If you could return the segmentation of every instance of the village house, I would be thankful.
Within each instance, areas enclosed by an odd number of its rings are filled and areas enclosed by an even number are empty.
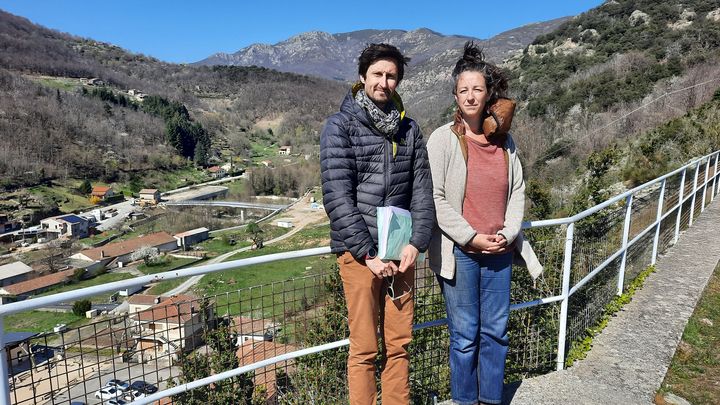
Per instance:
[[[10,232],[21,228],[21,222],[17,221],[11,220],[7,214],[0,214],[0,233]]]
[[[142,101],[146,96],[146,94],[139,90],[135,89],[128,89],[127,94],[137,101]]]
[[[40,221],[41,229],[46,232],[47,235],[53,238],[63,238],[67,239],[76,238],[85,238],[89,236],[90,222],[84,217],[72,214],[68,214],[47,218]]]
[[[81,78],[80,80],[82,84],[88,85],[91,86],[100,86],[104,85],[104,83],[102,79],[98,78]]]
[[[70,257],[72,258],[85,261],[96,262],[102,262],[103,265],[109,268],[114,266],[121,267],[125,264],[131,262],[131,254],[143,247],[150,247],[157,248],[159,252],[165,252],[177,249],[177,240],[172,236],[165,232],[159,232],[140,237],[123,241],[115,242],[98,247],[81,251]]]
[[[138,202],[141,206],[148,205],[157,205],[161,200],[161,195],[159,189],[142,189],[139,193],[139,197]]]
[[[30,340],[39,334],[35,332],[9,332],[4,334],[3,339],[4,345],[4,349],[6,353],[8,363],[11,367],[15,367],[24,361],[28,360],[30,356]]]
[[[210,174],[212,177],[217,179],[225,177],[227,173],[226,170],[219,166],[212,166],[207,169],[207,170]]]
[[[290,155],[291,151],[291,146],[285,145],[286,146],[281,146],[278,151],[279,155],[283,155],[286,156]]]
[[[94,186],[92,190],[91,195],[99,198],[102,200],[106,200],[114,195],[114,193],[111,187],[105,186]]]
[[[0,288],[0,304],[5,304],[11,302],[22,300],[36,294],[42,293],[52,287],[65,284],[71,281],[76,269],[71,269],[43,276],[34,278],[14,284],[5,286]]]
[[[32,277],[33,269],[29,266],[20,261],[16,261],[5,265],[0,266],[0,287],[8,286],[14,284],[27,280]]]
[[[131,317],[139,328],[139,334],[134,336],[137,342],[136,351],[140,353],[141,359],[146,360],[164,355],[171,355],[174,359],[179,351],[190,351],[201,345],[204,327],[214,319],[213,304],[208,305],[205,313],[202,312],[201,302],[192,296],[186,295],[178,295],[163,299],[159,299],[157,303],[144,310],[134,313]],[[134,307],[137,308],[137,300]]]
[[[127,299],[128,305],[128,313],[131,314],[147,310],[154,305],[155,305],[168,298],[162,296],[143,294],[135,294]]]
[[[177,241],[177,246],[184,250],[188,250],[193,245],[208,239],[209,237],[209,228],[202,227],[191,230],[179,233],[174,236]]]
[[[237,351],[237,355],[240,367],[292,352],[297,350],[295,346],[269,341],[262,341],[248,340],[239,347]],[[267,403],[275,403],[278,386],[286,385],[286,382],[278,381],[277,374],[277,370],[282,369],[287,376],[294,371],[294,364],[291,359],[290,361],[285,361],[277,362],[272,365],[261,368],[255,370],[253,380],[255,387],[264,386],[266,390]]]
[[[256,319],[244,316],[237,316],[233,318],[232,330],[237,334],[237,341],[236,345],[239,347],[249,340],[255,341],[272,340],[280,329],[279,324],[267,319]]]

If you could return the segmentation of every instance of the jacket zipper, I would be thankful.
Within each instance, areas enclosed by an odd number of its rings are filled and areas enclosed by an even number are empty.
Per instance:
[[[388,184],[389,168],[388,145],[388,139],[383,136],[383,157],[384,157],[383,161],[384,165],[383,176],[383,183],[384,189],[383,198],[383,202],[382,206],[387,206],[386,200],[388,195]]]

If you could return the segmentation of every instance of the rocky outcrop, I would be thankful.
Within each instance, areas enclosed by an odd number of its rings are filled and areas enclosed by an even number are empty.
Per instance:
[[[643,12],[639,10],[636,10],[630,15],[629,20],[631,25],[633,26],[637,26],[641,24],[647,25],[650,21],[650,16],[646,13]]]
[[[693,21],[697,14],[693,11],[688,9],[684,9],[680,15],[680,19],[672,23],[667,24],[668,27],[674,30],[679,30],[684,29],[692,25]]]
[[[719,8],[717,9],[716,9],[707,13],[706,18],[706,19],[711,20],[716,22],[720,22],[720,8]]]

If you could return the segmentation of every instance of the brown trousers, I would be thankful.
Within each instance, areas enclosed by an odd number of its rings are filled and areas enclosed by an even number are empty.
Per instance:
[[[382,362],[381,384],[382,405],[406,405],[410,403],[409,375],[409,354],[408,349],[412,336],[413,300],[414,268],[396,275],[394,283],[395,299],[391,299],[387,294],[387,282],[374,276],[364,262],[355,260],[349,252],[337,256],[348,309],[348,319],[350,334],[350,344],[348,362],[348,380],[350,405],[374,405],[377,401],[377,394],[375,376],[375,362],[378,351],[378,332],[383,342],[382,351],[384,355]]]

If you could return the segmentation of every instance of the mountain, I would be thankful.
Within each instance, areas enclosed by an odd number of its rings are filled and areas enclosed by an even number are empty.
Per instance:
[[[488,40],[454,35],[447,36],[425,28],[411,31],[397,30],[364,30],[333,34],[317,31],[302,33],[274,45],[262,44],[253,44],[232,54],[217,53],[196,63],[198,65],[215,65],[260,66],[288,72],[311,75],[345,81],[354,81],[357,77],[357,57],[362,49],[369,43],[390,43],[400,48],[411,60],[410,66],[420,65],[449,50],[461,48],[466,41],[473,40],[481,44],[492,58],[501,59],[525,47],[538,35],[545,34],[560,25],[565,19],[558,19],[552,21],[530,25],[502,33]]]
[[[499,34],[487,40],[455,35],[444,35],[425,28],[411,31],[397,30],[364,30],[334,34],[316,31],[299,34],[274,45],[262,44],[253,44],[232,54],[217,53],[196,63],[201,66],[209,65],[260,66],[278,70],[344,81],[357,81],[357,58],[363,48],[369,43],[389,43],[398,47],[411,61],[399,90],[411,115],[426,126],[437,123],[452,99],[448,90],[451,70],[464,44],[471,39],[481,45],[489,59],[499,63],[521,51],[539,35],[549,33],[569,18],[560,18],[550,21],[531,24]]]

